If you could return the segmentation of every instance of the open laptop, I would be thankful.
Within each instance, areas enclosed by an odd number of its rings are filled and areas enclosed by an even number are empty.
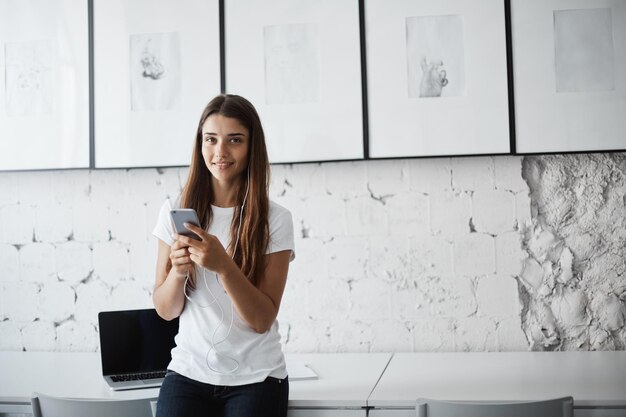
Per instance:
[[[159,317],[155,309],[142,309],[138,310],[110,311],[98,313],[101,360],[103,377],[112,390],[119,390],[154,387],[160,386],[164,378],[167,367],[171,359],[171,351],[175,344],[174,339],[178,331],[178,319],[167,321]]]

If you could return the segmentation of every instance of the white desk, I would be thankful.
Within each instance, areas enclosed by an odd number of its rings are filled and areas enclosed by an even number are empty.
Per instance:
[[[418,397],[453,400],[519,401],[544,399],[570,395],[574,397],[575,416],[626,416],[626,352],[577,352],[566,352],[410,353],[398,353],[394,355],[383,375],[368,400],[369,417],[391,416],[395,417],[414,416],[415,401]]]
[[[63,397],[127,399],[132,398],[157,399],[158,388],[123,391],[111,391],[102,379],[99,353],[6,352],[0,352],[0,413],[30,413],[30,395],[35,391],[50,395]],[[313,416],[318,417],[334,416],[351,417],[365,417],[367,413],[367,399],[390,359],[392,354],[294,354],[286,355],[288,362],[293,361],[307,364],[319,375],[317,380],[290,381],[289,417]]]
[[[384,417],[413,417],[415,400],[419,397],[461,400],[534,400],[570,395],[574,397],[575,417],[626,417],[626,351],[612,352],[527,352],[505,353],[411,353],[385,354],[306,354],[288,355],[286,360],[309,364],[320,377],[316,380],[290,381],[289,417]],[[34,391],[56,396],[86,398],[139,398],[156,399],[159,389],[149,389],[113,392],[108,389],[101,377],[99,353],[48,353],[0,352],[0,413],[30,413],[30,395]]]

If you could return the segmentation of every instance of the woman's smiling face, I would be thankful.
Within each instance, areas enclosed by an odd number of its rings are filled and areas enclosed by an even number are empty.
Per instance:
[[[246,169],[248,165],[248,158],[250,141],[248,129],[241,124],[239,120],[218,114],[213,114],[206,119],[202,127],[202,154],[206,165],[213,177],[213,181],[216,181],[222,185],[233,185],[240,179],[241,175]]]

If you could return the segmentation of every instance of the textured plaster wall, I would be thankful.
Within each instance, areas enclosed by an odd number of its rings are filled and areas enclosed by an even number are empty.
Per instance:
[[[624,350],[626,346],[625,308],[626,292],[626,156],[622,154],[570,155],[526,158],[523,163],[523,176],[531,188],[533,223],[524,232],[524,247],[527,255],[520,278],[520,296],[524,309],[522,317],[523,327],[534,349],[544,350]]]
[[[286,351],[413,351],[567,349],[625,349],[624,218],[626,191],[623,154],[570,156],[454,158],[290,165],[272,167],[271,198],[292,210],[296,232],[297,259],[293,262],[279,319]],[[150,307],[157,241],[150,234],[163,199],[177,195],[186,175],[186,169],[136,169],[124,170],[0,173],[0,350],[41,350],[82,351],[97,350],[97,311],[112,309]]]

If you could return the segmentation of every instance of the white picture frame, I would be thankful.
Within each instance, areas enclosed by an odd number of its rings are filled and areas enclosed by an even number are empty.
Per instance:
[[[626,53],[626,2],[619,0],[511,0],[511,27],[515,108],[516,153],[524,154],[563,152],[594,152],[626,149]]]
[[[365,18],[369,128],[369,157],[374,158],[500,154],[510,153],[510,138],[505,8],[503,0],[483,0],[470,2],[463,0],[425,0],[421,1],[401,0],[390,2],[383,0],[365,0]]]
[[[270,163],[282,163],[362,159],[364,155],[363,130],[363,114],[359,14],[358,0],[269,0],[261,2],[252,0],[225,0],[225,52],[226,92],[246,97],[256,107],[264,127]]]
[[[0,0],[0,171],[84,168],[88,168],[90,163],[89,136],[89,27],[87,0],[26,0],[20,1]]]
[[[210,100],[221,92],[219,0],[94,0],[94,121],[95,168],[184,166],[189,164],[198,122],[203,109]]]

